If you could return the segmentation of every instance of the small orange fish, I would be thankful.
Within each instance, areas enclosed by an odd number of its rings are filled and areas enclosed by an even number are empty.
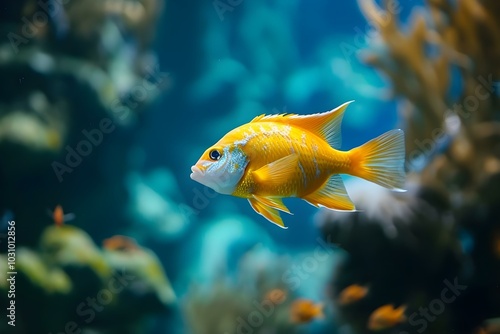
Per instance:
[[[132,251],[140,249],[138,245],[135,240],[129,237],[121,235],[118,235],[111,237],[103,241],[103,248],[110,250],[117,250]]]
[[[378,308],[371,313],[368,323],[368,329],[373,330],[381,330],[393,327],[405,321],[406,317],[404,314],[406,308],[405,304],[395,309],[392,304],[388,304]]]
[[[49,212],[56,226],[61,226],[66,222],[73,220],[76,216],[72,213],[65,214],[61,205],[57,205],[54,210],[53,212]]]
[[[483,327],[479,327],[475,329],[474,334],[488,334],[488,332]]]
[[[500,318],[494,318],[484,321],[484,322],[481,327],[477,328],[475,332],[475,334],[500,334]]]
[[[255,211],[276,225],[286,229],[278,211],[291,212],[282,202],[282,198],[297,197],[305,200],[313,206],[345,211],[355,211],[355,206],[347,193],[340,174],[348,174],[362,178],[393,190],[401,190],[405,182],[404,162],[405,156],[404,134],[402,130],[392,130],[350,151],[340,151],[341,139],[341,122],[345,111],[350,101],[328,112],[307,115],[283,114],[278,115],[258,116],[248,123],[238,127],[228,133],[213,146],[206,150],[195,165],[191,167],[190,178],[222,194],[227,194],[248,199],[251,206]]]
[[[286,300],[287,296],[287,292],[281,289],[276,288],[278,289],[273,289],[271,290],[267,293],[266,294],[264,298],[269,301],[276,305],[279,304],[283,303]]]
[[[303,323],[308,323],[317,318],[324,318],[323,309],[324,305],[321,303],[316,304],[312,301],[307,299],[296,299],[292,304],[290,310],[290,318],[292,323],[302,324]]]
[[[353,284],[343,289],[339,295],[338,302],[341,305],[346,305],[351,304],[360,300],[366,296],[369,290],[369,288],[364,286],[356,285],[358,284]]]

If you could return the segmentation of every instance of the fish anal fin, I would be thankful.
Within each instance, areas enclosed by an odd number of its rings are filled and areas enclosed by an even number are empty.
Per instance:
[[[291,214],[289,210],[284,204],[281,198],[273,197],[268,197],[253,195],[253,198],[265,205],[284,212]]]
[[[337,174],[332,176],[318,189],[314,192],[303,197],[301,197],[315,207],[325,207],[329,209],[343,211],[356,211],[355,206],[348,195],[340,175]]]
[[[292,177],[298,162],[298,154],[291,154],[261,167],[257,170],[253,171],[252,174],[256,181],[260,182],[264,182],[268,184],[282,184]]]
[[[330,111],[308,115],[287,114],[271,115],[262,115],[253,119],[252,122],[277,122],[292,125],[306,130],[315,134],[329,143],[330,146],[336,149],[339,149],[341,145],[341,124],[346,107],[353,101],[349,101]]]
[[[287,229],[284,224],[279,214],[279,211],[262,203],[257,200],[253,198],[249,198],[248,200],[251,206],[255,211],[274,224],[284,229]]]

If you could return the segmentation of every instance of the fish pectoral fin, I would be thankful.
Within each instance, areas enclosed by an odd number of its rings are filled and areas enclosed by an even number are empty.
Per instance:
[[[253,171],[252,174],[254,178],[258,182],[264,182],[268,184],[282,184],[292,177],[294,172],[296,171],[296,167],[298,162],[298,154],[291,154],[289,155],[263,166],[257,170]]]
[[[287,229],[284,224],[279,214],[279,211],[262,203],[257,200],[253,198],[248,199],[248,200],[252,208],[259,214],[274,224],[284,229]]]
[[[347,193],[343,182],[339,174],[332,176],[316,191],[302,198],[312,205],[318,207],[325,207],[329,209],[343,211],[356,211],[355,206]]]
[[[281,198],[274,197],[266,197],[262,196],[252,195],[254,199],[258,201],[262,204],[281,211],[285,212],[289,214],[292,214],[289,210],[284,204]]]

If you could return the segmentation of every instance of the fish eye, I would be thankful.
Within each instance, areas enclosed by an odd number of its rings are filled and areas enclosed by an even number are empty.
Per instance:
[[[210,151],[209,154],[210,159],[215,161],[219,160],[222,155],[220,151],[216,149],[214,149]]]

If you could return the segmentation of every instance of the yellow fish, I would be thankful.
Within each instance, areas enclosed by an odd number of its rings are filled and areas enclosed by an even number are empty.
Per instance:
[[[301,324],[308,323],[316,319],[320,319],[324,318],[323,310],[324,306],[323,303],[316,304],[312,301],[307,299],[296,299],[292,304],[290,308],[290,318],[292,323]]]
[[[382,306],[373,311],[369,318],[367,328],[371,330],[382,330],[393,327],[407,320],[404,313],[406,310],[406,305],[401,305],[400,307],[396,308],[392,305],[387,304],[387,305]]]
[[[330,111],[309,115],[284,114],[274,115],[260,115],[248,123],[238,127],[228,133],[214,145],[206,150],[196,164],[191,167],[191,178],[221,194],[227,194],[248,199],[254,210],[276,225],[286,229],[278,211],[290,213],[289,209],[282,203],[282,198],[291,197],[298,197],[317,207],[324,207],[335,210],[355,211],[355,206],[349,197],[339,174],[348,174],[360,177],[390,189],[401,191],[405,181],[404,162],[405,152],[403,131],[398,129],[390,131],[350,151],[340,151],[341,139],[340,127],[344,112],[350,101]]]
[[[368,294],[369,288],[365,286],[361,286],[356,284],[354,284],[347,287],[344,290],[343,289],[339,295],[338,302],[341,305],[346,305],[351,304],[358,301],[362,299]]]

